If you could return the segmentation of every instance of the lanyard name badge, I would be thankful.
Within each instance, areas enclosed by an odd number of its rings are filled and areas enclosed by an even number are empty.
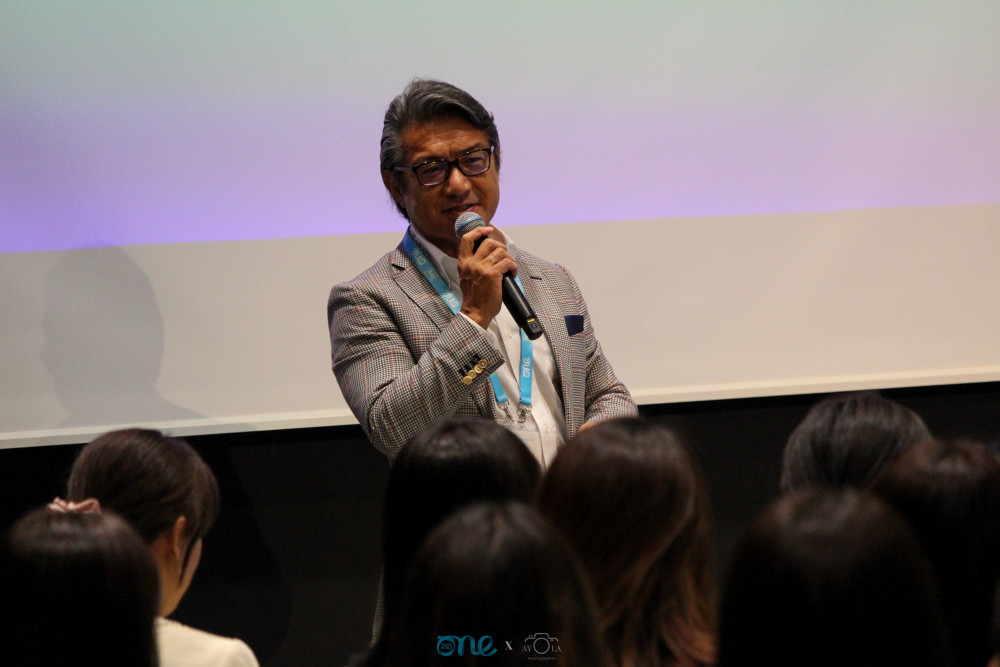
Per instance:
[[[404,247],[424,277],[437,292],[453,314],[459,314],[461,307],[461,303],[450,289],[431,261],[426,256],[407,230],[403,240]],[[523,330],[520,330],[521,340],[521,362],[518,370],[520,390],[518,417],[518,423],[524,423],[531,411],[532,393],[533,359],[532,343]],[[510,401],[502,387],[498,376],[495,371],[489,377],[498,405],[513,423],[513,418],[509,410]],[[523,289],[519,277],[514,277],[519,287]]]

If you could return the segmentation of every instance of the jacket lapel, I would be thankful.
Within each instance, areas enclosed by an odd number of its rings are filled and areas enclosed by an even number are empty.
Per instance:
[[[450,321],[454,315],[434,289],[430,285],[400,244],[394,251],[390,261],[397,270],[394,278],[400,288],[414,304],[429,317],[439,329],[443,329]]]
[[[529,255],[519,252],[515,259],[520,269],[519,273],[526,298],[541,321],[546,337],[553,352],[554,359],[560,378],[564,404],[567,400],[569,385],[567,370],[571,348],[564,314],[546,267],[536,264]],[[564,405],[565,412],[569,415],[571,406]]]
[[[399,287],[414,304],[418,308],[435,324],[439,331],[444,329],[455,316],[426,279],[406,252],[401,243],[394,251],[390,260],[396,271],[394,279]],[[490,383],[483,383],[474,393],[472,397],[481,416],[491,420],[494,415],[494,400]]]

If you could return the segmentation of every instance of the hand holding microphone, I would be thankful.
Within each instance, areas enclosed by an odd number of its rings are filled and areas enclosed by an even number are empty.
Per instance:
[[[518,325],[525,333],[529,339],[534,340],[540,337],[544,332],[541,324],[514,278],[514,271],[507,271],[502,278],[502,301]],[[469,211],[458,216],[455,223],[456,235],[460,238],[472,230],[487,225],[482,217],[473,212]],[[475,241],[472,252],[475,252],[488,236],[483,236]]]

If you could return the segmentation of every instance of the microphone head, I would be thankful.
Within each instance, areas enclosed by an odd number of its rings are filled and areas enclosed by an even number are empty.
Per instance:
[[[480,215],[472,211],[466,211],[457,217],[455,223],[455,234],[460,238],[470,231],[477,228],[485,226],[486,223]]]

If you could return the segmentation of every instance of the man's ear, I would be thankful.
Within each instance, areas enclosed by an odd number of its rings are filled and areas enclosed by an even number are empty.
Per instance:
[[[401,207],[405,208],[403,193],[400,187],[395,173],[390,170],[383,170],[382,175],[382,179],[384,184],[394,201]]]

